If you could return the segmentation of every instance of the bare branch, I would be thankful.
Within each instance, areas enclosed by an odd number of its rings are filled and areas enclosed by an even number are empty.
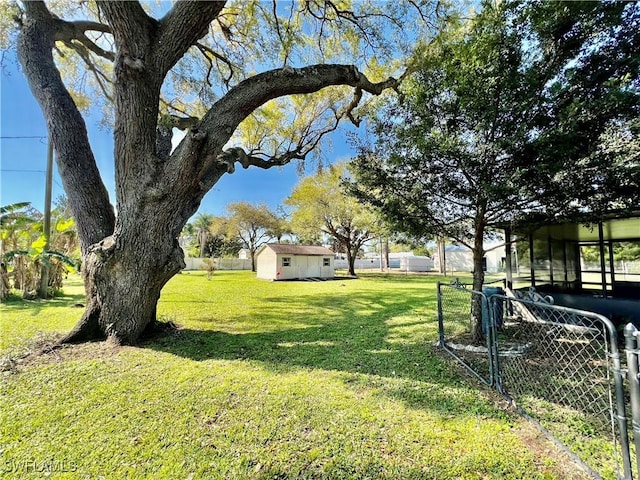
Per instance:
[[[209,86],[211,86],[209,79],[210,72],[213,66],[210,56],[214,58],[216,62],[220,61],[227,65],[229,72],[228,76],[223,78],[224,83],[228,86],[234,74],[234,66],[232,62],[227,58],[221,54],[215,51],[209,47],[198,42],[197,41],[195,45],[210,63],[209,69],[206,76]]]
[[[287,67],[262,73],[248,79],[234,87],[209,110],[197,127],[199,138],[206,137],[205,150],[208,154],[208,159],[200,168],[198,178],[208,179],[223,166],[228,173],[234,171],[236,161],[245,167],[252,166],[267,168],[285,164],[297,159],[304,160],[310,151],[314,149],[325,135],[336,129],[340,121],[350,110],[340,113],[334,112],[335,121],[324,129],[313,133],[309,130],[305,133],[296,146],[291,148],[287,152],[270,157],[257,151],[248,153],[241,149],[232,149],[222,153],[221,148],[229,139],[240,123],[256,109],[268,101],[282,96],[315,92],[329,86],[346,85],[377,95],[387,88],[396,88],[398,81],[392,78],[378,83],[371,82],[352,65],[331,65],[321,64],[298,69]],[[174,154],[180,157],[182,148],[178,148]]]
[[[272,0],[272,13],[274,20],[276,28],[276,32],[282,46],[285,47],[286,43],[284,38],[282,34],[280,23],[277,13],[277,0]],[[285,58],[283,60],[283,65],[287,65],[289,57],[289,51],[286,47],[284,50],[285,54]]]
[[[190,115],[185,109],[178,106],[177,106],[171,102],[164,99],[164,98],[160,97],[160,102],[168,108],[186,116],[189,117]]]
[[[95,43],[89,39],[86,35],[78,36],[77,40],[83,44],[87,49],[91,51],[95,54],[111,61],[115,61],[115,55],[113,52],[104,50]]]
[[[93,75],[100,89],[107,100],[113,103],[113,99],[106,86],[106,84],[111,83],[111,80],[94,64],[88,51],[82,44],[73,43],[69,42],[65,42],[65,45],[69,48],[75,50],[84,62],[88,69]]]
[[[254,166],[264,169],[268,169],[277,166],[282,166],[287,164],[296,159],[304,159],[304,154],[294,150],[286,152],[284,154],[267,159],[248,153],[243,149],[238,147],[234,147],[227,150],[218,156],[218,161],[227,164],[227,170],[229,174],[235,172],[235,162],[239,162],[244,169]]]

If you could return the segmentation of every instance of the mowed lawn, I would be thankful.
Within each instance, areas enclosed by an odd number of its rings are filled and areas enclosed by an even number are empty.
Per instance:
[[[500,409],[500,399],[483,389],[433,347],[437,336],[435,276],[367,275],[360,278],[318,282],[260,282],[250,272],[216,272],[210,281],[201,273],[184,273],[172,279],[163,291],[157,312],[180,325],[179,332],[127,348],[100,342],[67,348],[30,359],[3,373],[0,412],[0,469],[6,478],[289,479],[537,479],[586,478],[521,419]],[[13,301],[0,306],[1,349],[4,355],[16,356],[36,348],[36,344],[71,328],[81,314],[82,288],[77,278],[65,289],[68,296],[48,302]]]

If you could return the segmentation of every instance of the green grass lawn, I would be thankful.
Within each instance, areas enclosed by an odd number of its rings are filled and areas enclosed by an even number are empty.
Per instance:
[[[267,282],[256,280],[250,272],[217,272],[209,282],[203,273],[184,273],[173,278],[163,291],[157,313],[181,325],[179,332],[132,347],[119,347],[103,342],[66,348],[19,364],[17,370],[3,372],[0,412],[0,471],[8,478],[47,478],[286,479],[524,479],[585,478],[522,420],[500,410],[497,398],[482,390],[447,359],[440,356],[433,345],[437,335],[435,277],[367,274],[360,278],[321,282]],[[12,357],[34,349],[34,344],[70,329],[83,311],[73,305],[83,301],[81,284],[75,279],[65,288],[66,296],[49,302],[14,300],[0,306],[1,352]]]

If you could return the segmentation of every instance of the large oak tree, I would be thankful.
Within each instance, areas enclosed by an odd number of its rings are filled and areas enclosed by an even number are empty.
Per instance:
[[[375,238],[382,231],[380,222],[373,209],[359,203],[356,198],[347,194],[343,182],[349,173],[344,163],[338,163],[314,175],[303,178],[285,201],[286,205],[293,207],[291,224],[295,233],[302,238],[317,238],[319,233],[329,237],[339,251],[346,254],[349,275],[355,276],[355,262],[359,251],[365,243]]]
[[[484,244],[493,227],[534,212],[548,217],[589,212],[592,218],[606,208],[638,205],[640,170],[637,159],[638,114],[640,107],[638,56],[640,45],[638,3],[616,2],[485,2],[477,15],[467,21],[452,20],[423,52],[420,66],[403,88],[404,96],[389,99],[383,113],[374,120],[375,139],[373,144],[361,144],[360,153],[351,165],[356,177],[352,189],[359,198],[378,207],[398,230],[420,237],[427,232],[465,244],[473,253],[473,288],[481,291],[484,280],[483,264]],[[479,304],[474,309],[473,335],[479,342],[482,338]]]
[[[401,50],[408,52],[405,27],[427,28],[435,14],[427,2],[356,3],[313,0],[285,2],[184,1],[160,4],[164,10],[155,16],[152,6],[134,1],[104,1],[73,3],[62,9],[62,2],[48,3],[35,0],[20,3],[17,51],[32,91],[43,111],[56,154],[57,164],[77,225],[81,245],[87,302],[85,312],[76,327],[63,341],[81,341],[108,336],[121,343],[134,343],[142,332],[155,321],[157,300],[165,283],[185,266],[177,238],[188,219],[196,212],[203,197],[223,175],[234,172],[235,166],[269,168],[304,159],[344,117],[357,122],[355,108],[368,94],[377,95],[399,83],[379,66],[391,64]],[[115,210],[96,164],[80,108],[88,98],[102,98],[114,117]],[[170,153],[170,127],[188,128],[184,140]],[[95,89],[88,95],[64,81],[90,78]],[[64,70],[59,65],[74,62],[75,68]],[[344,59],[362,66],[364,73]]]

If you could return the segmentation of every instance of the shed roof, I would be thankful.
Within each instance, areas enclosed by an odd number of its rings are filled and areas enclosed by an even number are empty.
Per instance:
[[[277,254],[306,255],[313,255],[324,256],[329,255],[333,256],[333,252],[326,247],[318,246],[283,244],[268,244],[264,246],[271,249]]]

